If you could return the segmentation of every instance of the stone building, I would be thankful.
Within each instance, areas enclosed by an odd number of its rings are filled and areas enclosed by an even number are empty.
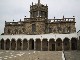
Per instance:
[[[30,5],[30,12],[29,10],[30,14],[30,18],[26,18],[25,16],[24,21],[21,21],[21,18],[20,21],[16,22],[12,21],[14,22],[6,22],[5,20],[5,23],[4,34],[7,35],[21,34],[34,35],[43,34],[52,33],[56,34],[54,33],[63,34],[67,34],[76,32],[75,23],[75,17],[74,16],[71,18],[65,18],[63,15],[63,18],[59,19],[55,19],[55,17],[52,19],[48,19],[48,8],[47,4],[46,6],[40,3],[40,0],[38,0],[38,3],[34,5],[32,1],[32,5]]]
[[[76,33],[75,22],[76,24],[75,19],[74,15],[72,18],[65,18],[64,15],[62,19],[55,19],[55,17],[52,19],[48,19],[48,8],[47,4],[46,6],[40,3],[40,0],[38,0],[38,3],[34,5],[32,2],[32,5],[30,7],[30,18],[26,18],[26,15],[23,22],[22,20],[21,22],[21,18],[20,21],[16,22],[12,21],[14,22],[7,22],[5,21],[4,35],[0,35],[0,49],[5,50],[31,50],[46,51],[55,51],[70,50],[76,50],[80,48],[78,48],[80,45],[80,39],[79,37],[80,35]]]

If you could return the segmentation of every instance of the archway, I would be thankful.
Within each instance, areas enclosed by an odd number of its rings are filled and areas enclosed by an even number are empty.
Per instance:
[[[36,46],[36,50],[41,51],[41,40],[40,39],[36,39],[36,43],[35,41]]]
[[[1,49],[4,50],[4,39],[1,39]]]
[[[42,50],[44,51],[48,51],[48,43],[47,39],[43,39],[42,42]]]
[[[77,39],[76,38],[72,38],[71,41],[71,49],[73,50],[77,50]]]
[[[15,50],[16,48],[16,43],[15,39],[12,39],[11,42],[11,50]]]
[[[61,38],[58,38],[56,41],[56,50],[58,51],[62,51],[62,42]]]
[[[18,39],[17,42],[17,50],[21,50],[22,44],[22,43],[21,39]]]
[[[69,40],[71,40],[69,38],[65,38],[63,41],[63,49],[65,50],[69,50],[70,48],[70,44]]]
[[[31,39],[29,41],[29,50],[34,50],[34,41],[35,40]]]
[[[7,38],[5,46],[6,50],[9,50],[10,48],[10,40],[8,39]]]
[[[49,42],[49,51],[55,51],[55,43],[54,39],[50,39]]]
[[[23,42],[23,50],[27,50],[28,46],[28,42],[27,39],[24,39]]]

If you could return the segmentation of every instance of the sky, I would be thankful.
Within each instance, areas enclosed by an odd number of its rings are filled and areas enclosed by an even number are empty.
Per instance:
[[[5,21],[10,22],[12,22],[14,20],[15,21],[19,21],[21,18],[22,22],[24,20],[24,16],[26,16],[28,19],[30,17],[29,10],[30,10],[30,6],[32,3],[33,1],[33,5],[34,4],[38,2],[38,0],[0,0],[0,34],[4,32],[5,22]],[[76,28],[76,31],[79,31],[80,29],[80,0],[41,0],[41,3],[45,5],[47,4],[48,6],[48,17],[49,19],[53,19],[54,17],[57,18],[62,18],[64,14],[64,17],[70,18],[74,16],[75,16],[76,22],[76,26],[75,24]]]

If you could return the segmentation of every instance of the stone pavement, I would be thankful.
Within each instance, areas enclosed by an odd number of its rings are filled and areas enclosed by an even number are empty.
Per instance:
[[[5,50],[0,50],[0,60],[62,60],[62,59],[61,55],[62,57],[62,51],[19,51]]]
[[[80,51],[66,51],[64,52],[65,54],[66,60],[80,60]]]

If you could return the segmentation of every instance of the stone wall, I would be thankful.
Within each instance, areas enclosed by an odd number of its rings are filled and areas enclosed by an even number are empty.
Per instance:
[[[43,22],[31,22],[29,23],[25,23],[24,26],[26,35],[27,34],[44,34],[45,32],[45,23]],[[35,27],[36,31],[34,33],[32,30],[32,24],[35,24],[37,26]]]
[[[6,35],[10,35],[19,34],[23,34],[23,26],[6,26],[4,29],[4,34]]]
[[[71,22],[73,23],[50,23],[48,27],[49,29],[50,30],[51,28],[51,31],[48,32],[52,33],[61,33],[59,34],[64,33],[72,33],[76,32],[75,23]]]

